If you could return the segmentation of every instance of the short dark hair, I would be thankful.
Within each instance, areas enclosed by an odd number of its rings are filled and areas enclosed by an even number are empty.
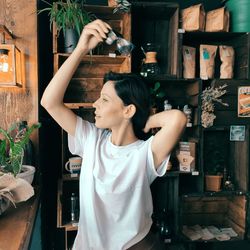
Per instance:
[[[132,104],[136,106],[136,111],[134,115],[131,120],[135,134],[138,139],[147,139],[150,135],[144,133],[143,130],[150,114],[151,109],[150,96],[150,92],[148,87],[144,81],[141,76],[131,73],[119,73],[109,72],[104,75],[104,85],[108,81],[113,81],[115,90],[117,94],[123,102],[125,106]]]

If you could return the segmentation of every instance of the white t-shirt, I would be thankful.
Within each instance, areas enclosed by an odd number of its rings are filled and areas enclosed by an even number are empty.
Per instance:
[[[94,124],[85,121],[77,116],[77,122],[75,136],[68,136],[69,142],[69,148],[72,154],[81,156],[83,160],[80,177],[80,215],[77,235],[75,240],[73,249],[78,250],[120,250],[127,249],[141,240],[146,236],[150,229],[152,222],[151,216],[153,211],[150,185],[157,176],[161,176],[165,174],[167,164],[169,156],[167,158],[156,171],[154,167],[151,145],[153,136],[146,141],[140,140],[125,146],[117,146],[111,143],[111,133],[106,130],[96,128]]]

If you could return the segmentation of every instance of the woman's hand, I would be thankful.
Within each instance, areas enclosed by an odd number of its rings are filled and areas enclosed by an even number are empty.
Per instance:
[[[93,49],[99,44],[97,43],[103,42],[103,40],[107,38],[107,35],[106,35],[112,28],[105,22],[99,19],[96,20],[86,25],[85,26],[82,32],[77,45],[77,48],[83,51],[88,51]]]
[[[151,117],[150,115],[145,125],[144,130],[143,128],[144,133],[147,133],[151,130],[150,129],[154,128],[152,126],[152,118],[153,120],[155,115],[151,115]]]

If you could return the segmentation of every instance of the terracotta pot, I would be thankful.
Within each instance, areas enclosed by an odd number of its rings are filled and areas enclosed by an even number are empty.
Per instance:
[[[206,187],[206,191],[213,191],[217,192],[221,190],[221,188],[222,176],[220,175],[205,175],[205,181]]]

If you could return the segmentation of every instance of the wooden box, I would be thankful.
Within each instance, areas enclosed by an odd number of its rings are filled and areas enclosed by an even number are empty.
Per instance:
[[[203,135],[202,156],[201,154],[202,163],[201,163],[204,169],[204,172],[209,172],[214,168],[219,165],[222,167],[222,173],[224,172],[224,168],[226,169],[226,173],[230,176],[235,189],[241,192],[245,192],[248,191],[249,185],[249,126],[246,126],[245,131],[245,141],[230,141],[230,128],[228,127],[219,126],[212,129],[205,130]]]
[[[228,104],[228,106],[224,106],[220,104],[216,103],[215,106],[215,112],[216,118],[214,121],[214,126],[236,125],[246,125],[250,124],[250,118],[249,116],[243,117],[239,117],[238,114],[238,91],[239,87],[246,86],[250,86],[250,80],[216,80],[213,82],[213,86],[217,87],[222,85],[227,84],[227,88],[226,86],[227,93],[221,97],[221,98],[223,102]]]
[[[23,81],[22,72],[22,62],[21,53],[19,49],[13,44],[0,44],[0,49],[4,49],[8,50],[8,62],[7,60],[8,66],[8,71],[6,72],[1,72],[0,70],[0,86],[13,86],[22,85]]]
[[[161,84],[161,88],[165,93],[164,99],[167,99],[170,104],[171,104],[173,108],[181,109],[182,110],[185,104],[192,108],[192,117],[191,121],[192,123],[192,127],[196,126],[196,125],[200,124],[200,101],[199,94],[201,90],[201,82],[198,80],[193,80],[195,79],[189,80],[162,80],[158,78],[157,79]],[[163,101],[157,105],[160,107],[157,109],[162,110],[163,108]],[[149,84],[154,83],[153,79],[149,79]]]
[[[84,56],[81,62],[73,76],[65,94],[64,101],[66,103],[92,103],[98,99],[103,83],[103,78],[104,74],[110,71],[117,72],[117,73],[130,72],[130,57],[120,56],[114,58],[105,56],[92,55],[94,56]],[[55,60],[56,68],[59,68],[68,57],[68,54],[55,54]]]
[[[215,226],[220,229],[223,228],[227,228],[231,227],[237,234],[237,237],[232,237],[231,240],[239,239],[243,240],[246,232],[246,205],[247,203],[246,196],[230,195],[232,196],[210,197],[183,197],[181,201],[181,206],[180,213],[181,211],[180,224],[181,222],[180,228],[183,228],[183,226],[190,226],[199,225],[203,227],[211,226]],[[209,241],[216,241],[216,239],[212,239]]]
[[[194,47],[196,48],[196,77],[199,78],[200,74],[200,52],[199,54],[201,44],[214,45],[218,45],[216,46],[223,45],[231,46],[234,48],[235,56],[234,68],[233,70],[234,74],[233,79],[249,79],[250,75],[250,38],[248,33],[240,33],[218,32],[187,32],[181,35],[181,43],[184,45]],[[219,46],[217,52],[215,59],[215,67],[214,78],[220,79],[220,68],[221,62],[219,54]],[[181,62],[179,66],[183,67]]]
[[[179,11],[179,7],[177,3],[149,2],[136,2],[132,4],[132,41],[135,46],[135,48],[132,54],[133,59],[132,62],[132,72],[140,72],[141,68],[142,61],[144,57],[141,47],[145,46],[148,43],[152,43],[156,44],[159,48],[157,51],[157,59],[162,75],[177,77],[177,71],[178,39],[178,31]]]
[[[71,221],[70,206],[70,198],[73,192],[74,193],[75,193],[78,198],[79,196],[79,189],[78,184],[79,186],[79,181],[78,179],[69,181],[62,181],[62,179],[61,178],[58,182],[57,204],[57,227],[63,228],[67,231],[77,230],[78,224],[77,226],[77,222],[73,222]]]

